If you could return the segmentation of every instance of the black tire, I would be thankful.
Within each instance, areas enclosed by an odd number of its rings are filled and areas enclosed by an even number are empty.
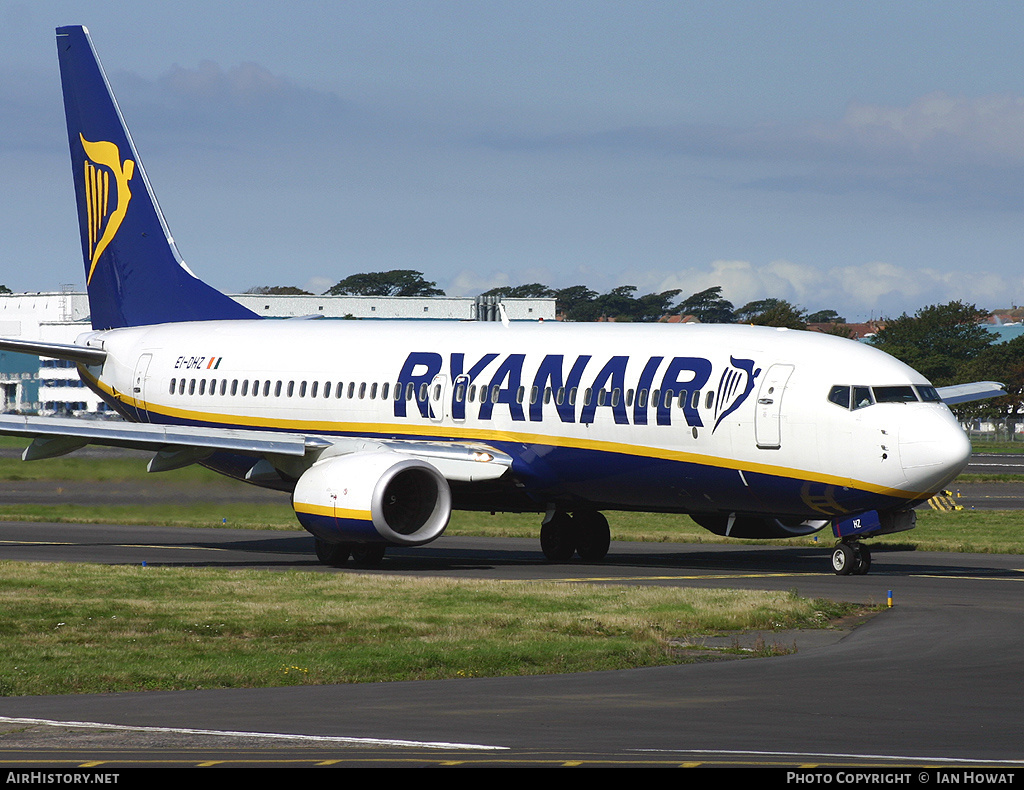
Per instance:
[[[386,545],[376,543],[372,544],[354,544],[351,551],[353,566],[360,568],[372,568],[376,567],[381,563],[386,551]]]
[[[871,566],[871,554],[868,546],[861,544],[857,544],[856,549],[856,564],[853,572],[857,575],[864,575],[868,573]]]
[[[542,552],[550,562],[565,562],[571,559],[576,549],[575,530],[572,517],[567,513],[557,512],[550,520],[542,524],[540,538]]]
[[[610,530],[607,519],[599,511],[573,514],[573,520],[576,525],[576,552],[583,561],[598,562],[606,557],[610,544]]]
[[[339,567],[345,564],[350,556],[351,550],[350,544],[344,543],[332,543],[319,538],[315,538],[315,549],[318,560],[323,564],[334,567]]]
[[[853,572],[857,564],[856,551],[848,544],[843,543],[836,546],[832,555],[832,566],[836,575],[848,575]]]

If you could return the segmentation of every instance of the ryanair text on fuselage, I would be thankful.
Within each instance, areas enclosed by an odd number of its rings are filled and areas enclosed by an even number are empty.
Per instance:
[[[470,407],[477,409],[476,419],[491,420],[497,407],[507,408],[512,421],[542,421],[545,408],[552,409],[563,423],[592,423],[599,408],[609,408],[616,424],[648,425],[652,409],[655,425],[671,426],[673,410],[681,412],[688,427],[704,428],[703,410],[712,413],[715,428],[748,398],[761,371],[752,360],[730,357],[730,365],[722,373],[713,390],[706,390],[713,374],[713,362],[701,356],[649,356],[640,365],[627,355],[612,356],[602,363],[589,354],[573,357],[560,354],[546,354],[535,370],[525,368],[526,353],[488,353],[469,361],[464,353],[450,353],[447,367],[451,380],[451,415],[454,420],[464,420]],[[446,363],[440,352],[418,351],[408,354],[399,374],[394,410],[395,418],[409,417],[409,401],[415,401],[421,417],[436,418],[428,390],[443,371]],[[585,372],[596,370],[587,387],[580,391]],[[487,381],[480,380],[484,370],[497,362]]]

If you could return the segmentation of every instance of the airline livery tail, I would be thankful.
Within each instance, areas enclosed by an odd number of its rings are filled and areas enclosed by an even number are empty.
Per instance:
[[[87,30],[79,25],[57,29],[57,43],[87,285],[93,328],[106,329],[182,321],[257,318],[253,313],[196,278],[181,259],[98,59]]]
[[[939,391],[912,368],[865,344],[812,332],[737,325],[300,321],[264,321],[193,276],[179,256],[84,27],[61,27],[57,39],[93,329],[71,344],[0,338],[0,348],[75,362],[80,376],[124,421],[66,419],[33,415],[0,415],[0,433],[31,438],[25,460],[61,455],[92,443],[149,450],[153,473],[197,462],[238,480],[288,493],[298,521],[314,536],[317,558],[328,564],[380,562],[387,546],[418,546],[440,537],[453,509],[542,513],[540,548],[550,561],[600,561],[608,553],[612,532],[602,510],[687,514],[709,531],[732,538],[769,539],[809,535],[830,525],[837,540],[831,564],[836,574],[867,573],[871,554],[863,540],[914,527],[915,508],[949,483],[967,464],[971,447],[946,403],[1003,394],[993,382]]]

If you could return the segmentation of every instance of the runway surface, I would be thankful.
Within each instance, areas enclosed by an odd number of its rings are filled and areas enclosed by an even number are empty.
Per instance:
[[[719,765],[1018,766],[1024,758],[1021,664],[1024,660],[1024,556],[947,554],[876,550],[870,575],[838,578],[827,570],[827,548],[806,548],[616,543],[604,564],[546,564],[534,540],[443,538],[429,546],[390,553],[377,573],[679,585],[796,589],[803,596],[884,603],[892,590],[894,606],[852,630],[823,635],[784,634],[799,648],[795,654],[772,658],[692,664],[664,668],[552,676],[272,689],[3,698],[0,706],[0,765],[77,765],[91,760],[104,767],[147,765],[421,765]],[[32,561],[155,563],[353,573],[317,565],[305,533],[8,523],[0,525],[0,558]]]

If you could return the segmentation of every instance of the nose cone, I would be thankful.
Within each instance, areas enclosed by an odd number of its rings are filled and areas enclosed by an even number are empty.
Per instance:
[[[947,408],[936,405],[909,410],[900,422],[900,460],[907,480],[913,490],[925,493],[933,493],[939,491],[961,473],[969,461],[972,448],[968,438]]]

